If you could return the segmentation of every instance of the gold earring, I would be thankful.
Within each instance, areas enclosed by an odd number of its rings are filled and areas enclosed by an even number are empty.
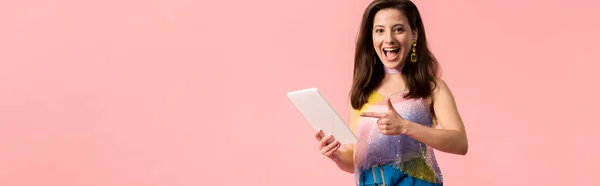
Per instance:
[[[413,63],[417,62],[416,47],[416,40],[413,40],[412,45],[412,53],[410,58]]]

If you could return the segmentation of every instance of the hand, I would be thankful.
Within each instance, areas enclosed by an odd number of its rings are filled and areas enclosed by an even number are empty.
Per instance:
[[[373,112],[364,112],[359,115],[363,117],[367,117],[378,118],[377,123],[379,129],[381,134],[390,135],[397,135],[406,133],[406,126],[408,125],[408,121],[401,117],[398,113],[394,108],[389,98],[386,98],[386,102],[388,107],[388,112],[381,113]]]
[[[327,157],[333,160],[337,159],[338,158],[340,154],[340,150],[339,149],[341,145],[339,141],[335,140],[335,139],[331,134],[327,136],[323,137],[322,138],[323,132],[322,130],[318,130],[315,136],[318,142],[318,147],[321,153]]]

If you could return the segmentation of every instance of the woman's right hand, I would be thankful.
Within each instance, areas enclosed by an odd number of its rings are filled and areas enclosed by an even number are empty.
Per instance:
[[[339,157],[341,153],[339,149],[341,146],[340,142],[336,140],[335,139],[331,134],[324,137],[321,137],[325,135],[324,134],[322,130],[318,130],[315,136],[318,142],[318,147],[321,153],[327,157],[333,160],[335,160]]]

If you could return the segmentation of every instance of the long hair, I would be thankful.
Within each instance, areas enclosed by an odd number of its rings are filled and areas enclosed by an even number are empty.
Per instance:
[[[381,83],[385,74],[383,64],[377,56],[373,46],[372,33],[374,18],[375,14],[380,10],[388,8],[395,8],[405,15],[408,19],[411,29],[418,32],[418,36],[416,48],[417,60],[415,63],[409,61],[410,57],[406,57],[402,71],[409,92],[405,96],[405,98],[428,98],[431,94],[436,85],[436,81],[438,74],[438,63],[435,57],[430,51],[428,46],[423,22],[420,14],[415,4],[409,0],[375,0],[365,9],[362,19],[356,43],[354,65],[353,81],[350,93],[350,101],[353,108],[359,110],[367,101],[369,96]]]

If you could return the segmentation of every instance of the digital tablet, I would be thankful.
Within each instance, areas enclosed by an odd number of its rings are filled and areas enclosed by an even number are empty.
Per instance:
[[[321,129],[325,135],[333,134],[331,135],[342,144],[353,144],[358,142],[358,139],[344,121],[334,109],[326,100],[322,95],[317,88],[309,88],[286,93],[289,99],[290,99],[299,111],[312,126],[316,130]]]

